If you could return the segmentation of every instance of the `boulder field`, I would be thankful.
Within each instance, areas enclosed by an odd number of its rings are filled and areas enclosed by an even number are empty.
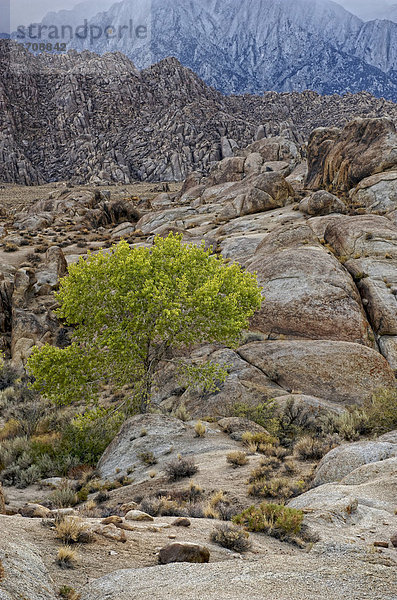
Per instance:
[[[172,363],[159,370],[152,395],[157,414],[135,416],[127,420],[98,463],[98,474],[111,482],[129,475],[132,481],[120,489],[112,489],[105,520],[72,508],[68,515],[82,516],[97,542],[82,552],[80,567],[71,575],[54,565],[56,544],[51,523],[57,516],[50,510],[36,505],[16,506],[23,496],[14,490],[10,503],[0,489],[0,600],[13,600],[19,596],[35,600],[56,600],[60,585],[76,580],[81,600],[123,600],[153,598],[247,598],[276,597],[280,600],[303,600],[310,597],[361,600],[395,600],[396,533],[397,439],[395,431],[374,439],[338,444],[313,467],[309,489],[290,500],[289,506],[303,511],[305,529],[312,541],[305,550],[260,534],[252,534],[253,547],[242,557],[211,542],[214,519],[189,516],[189,526],[179,527],[171,517],[147,516],[143,500],[187,493],[180,483],[166,480],[167,462],[179,455],[193,459],[198,469],[195,483],[211,493],[221,489],[241,508],[250,504],[246,482],[262,458],[253,450],[247,466],[231,467],[225,455],[243,450],[242,434],[247,430],[266,435],[262,427],[229,415],[234,403],[255,407],[271,398],[280,408],[293,399],[300,410],[310,408],[315,418],[326,411],[339,415],[353,405],[363,405],[381,388],[395,389],[397,364],[397,133],[391,119],[356,119],[342,129],[316,129],[309,138],[306,160],[295,141],[281,136],[260,139],[245,148],[234,148],[205,175],[193,171],[180,186],[163,186],[136,196],[134,187],[105,189],[59,184],[37,191],[37,198],[0,214],[0,346],[15,366],[22,368],[34,345],[49,343],[66,346],[71,332],[56,320],[54,294],[70,263],[124,238],[132,245],[151,245],[155,236],[180,231],[187,243],[202,244],[256,273],[265,298],[237,349],[204,344],[191,352],[190,359],[196,364],[208,359],[228,364],[229,374],[218,392],[202,394],[178,385]],[[207,418],[205,436],[195,435],[196,418]],[[177,557],[188,557],[205,564],[167,563]],[[182,408],[191,416],[185,422],[175,417]],[[43,490],[37,488],[29,502],[39,502]]]

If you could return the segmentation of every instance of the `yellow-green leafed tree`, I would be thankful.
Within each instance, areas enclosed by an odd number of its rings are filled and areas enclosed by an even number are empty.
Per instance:
[[[261,304],[261,292],[255,276],[236,264],[230,264],[203,247],[183,244],[181,235],[170,234],[167,238],[156,237],[153,247],[132,248],[123,240],[108,253],[102,252],[88,257],[69,267],[69,274],[61,280],[59,293],[55,294],[60,305],[56,315],[74,328],[72,344],[63,349],[47,345],[34,351],[28,362],[28,370],[34,378],[34,388],[59,405],[78,401],[95,399],[105,383],[118,388],[127,385],[131,386],[133,403],[142,413],[148,409],[154,374],[172,350],[185,348],[201,342],[216,342],[231,346],[237,345],[241,333],[248,325],[249,319]],[[209,363],[196,368],[185,364],[185,373],[189,380],[198,383],[206,390],[216,389],[216,383],[225,379],[227,372],[225,366]]]

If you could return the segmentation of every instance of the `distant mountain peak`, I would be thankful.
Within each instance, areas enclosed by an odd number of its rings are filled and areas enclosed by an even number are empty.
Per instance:
[[[375,95],[397,100],[397,24],[381,20],[365,22],[336,3],[325,0],[191,0],[123,0],[114,4],[106,11],[87,19],[87,34],[84,39],[75,37],[67,43],[69,48],[86,49],[102,54],[117,51],[125,53],[140,70],[171,56],[176,57],[184,66],[192,69],[208,84],[225,93],[262,93],[267,90],[286,91],[313,89],[323,94],[368,91]],[[75,8],[75,17],[80,16],[81,6]],[[62,24],[62,14],[57,12],[58,23]],[[105,33],[110,26],[111,36]],[[96,36],[90,35],[91,27]]]

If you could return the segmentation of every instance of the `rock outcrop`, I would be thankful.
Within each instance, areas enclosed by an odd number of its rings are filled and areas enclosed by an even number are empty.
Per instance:
[[[317,129],[310,136],[308,147],[308,173],[306,182],[308,187],[312,189],[323,189],[336,193],[346,193],[365,179],[376,174],[397,168],[397,134],[394,122],[388,118],[370,119],[363,119],[356,119],[350,123],[341,131],[334,129]]]
[[[343,479],[345,483],[354,483],[359,484],[364,482],[365,477],[361,478],[363,470],[359,471],[361,477],[346,477],[361,466],[397,457],[397,444],[383,441],[375,441],[366,441],[343,445],[332,450],[322,459],[317,469],[313,483],[316,486],[322,485],[326,483],[339,482]],[[392,463],[395,467],[396,460]],[[365,473],[370,472],[365,469]]]
[[[246,175],[259,167],[272,171],[275,167],[285,175],[289,175],[292,163],[304,149],[307,136],[316,127],[342,127],[355,116],[377,116],[380,112],[393,118],[397,115],[396,104],[364,94],[322,97],[314,92],[279,94],[261,90],[261,96],[225,96],[208,86],[174,58],[168,58],[140,72],[127,58],[118,52],[101,56],[89,52],[34,56],[18,44],[0,39],[0,181],[31,185],[52,181],[99,184],[116,183],[126,184],[135,180],[150,181],[181,181],[193,170],[206,175],[214,163],[224,158],[241,165],[246,146],[255,140],[259,143],[250,150],[251,158],[245,163]],[[240,181],[242,172],[240,166],[227,181]]]
[[[25,541],[10,541],[10,536],[8,531],[2,530],[2,541],[0,547],[0,560],[4,570],[4,574],[0,584],[0,600],[13,600],[17,598],[28,598],[32,600],[56,600],[55,586],[48,573],[38,549]]]

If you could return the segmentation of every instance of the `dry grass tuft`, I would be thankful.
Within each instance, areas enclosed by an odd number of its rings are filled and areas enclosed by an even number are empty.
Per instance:
[[[194,430],[195,428],[195,436],[201,438],[205,436],[206,432],[206,428],[204,424],[203,424],[201,420],[199,420],[195,425]]]
[[[239,451],[235,451],[227,454],[226,458],[227,462],[233,466],[235,468],[246,465],[248,462],[247,454],[245,452]]]
[[[248,551],[252,547],[248,532],[244,531],[241,527],[234,525],[222,524],[215,527],[211,534],[211,541],[225,548],[241,553]]]
[[[61,540],[64,544],[83,543],[89,543],[93,541],[93,535],[79,517],[65,517],[58,521],[55,528],[56,530],[57,538]]]
[[[73,569],[76,567],[78,560],[78,556],[76,551],[69,546],[63,546],[57,551],[56,563],[60,568],[67,569]]]

